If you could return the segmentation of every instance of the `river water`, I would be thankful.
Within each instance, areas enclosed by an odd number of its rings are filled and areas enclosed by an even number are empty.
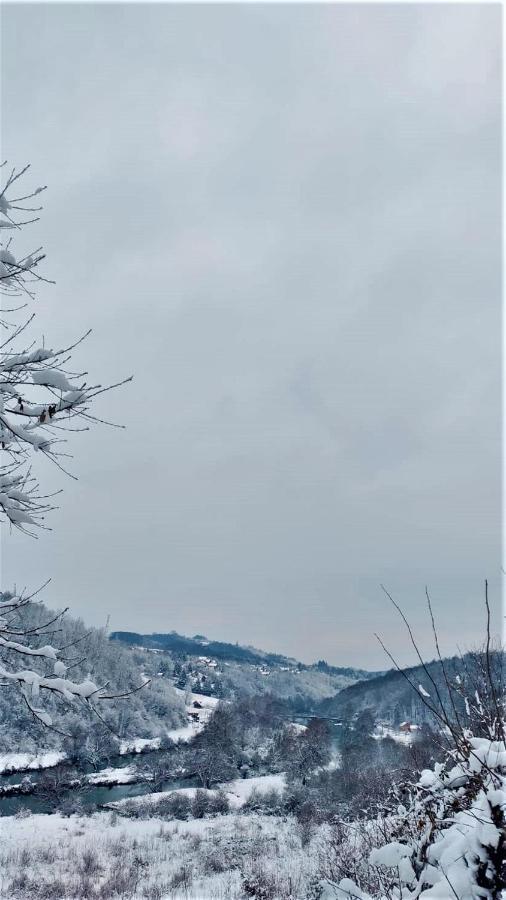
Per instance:
[[[79,800],[85,810],[95,809],[107,803],[150,793],[154,790],[151,782],[143,780],[143,763],[156,760],[157,750],[140,753],[134,753],[115,757],[108,762],[108,768],[122,768],[129,765],[133,765],[139,768],[139,782],[125,784],[97,786],[91,785],[77,789],[70,787],[59,795],[59,805],[70,800]],[[0,817],[14,815],[18,812],[24,810],[34,813],[51,813],[55,811],[55,804],[35,792],[27,794],[18,794],[0,797]],[[51,769],[38,770],[0,775],[0,788],[22,783],[25,778],[29,778],[32,783],[37,784],[48,774],[58,769],[63,774],[68,767],[64,763]],[[183,778],[176,778],[168,780],[156,788],[157,791],[169,791],[184,787],[198,786],[198,779],[194,776]],[[329,721],[333,746],[337,748],[342,730],[342,724]],[[306,726],[310,720],[307,716],[294,716],[292,721]],[[84,778],[85,774],[94,771],[91,766],[84,766],[78,777]]]
[[[154,790],[151,781],[140,780],[132,783],[113,785],[90,785],[77,789],[70,787],[59,795],[59,804],[74,799],[80,801],[84,809],[90,810],[111,802],[150,793]],[[22,810],[26,810],[35,813],[50,813],[55,811],[55,805],[45,797],[38,796],[36,790],[34,793],[13,795],[0,797],[0,817],[13,815]],[[22,783],[25,778],[30,780],[33,784],[39,784],[45,776],[54,773],[57,768],[63,774],[67,768],[63,763],[51,769],[12,773],[8,775],[0,775],[0,788]],[[153,757],[158,751],[152,751],[147,753],[118,756],[108,762],[108,768],[118,768],[137,763],[142,767],[142,763]],[[197,785],[197,778],[191,777],[170,779],[157,786],[157,791],[170,791],[182,787],[189,787]],[[139,779],[143,778],[142,768],[139,769]],[[84,777],[84,773],[79,772],[79,777]],[[94,771],[88,767],[88,771]]]

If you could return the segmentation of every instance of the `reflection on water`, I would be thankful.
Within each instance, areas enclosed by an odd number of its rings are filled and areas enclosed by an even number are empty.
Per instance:
[[[38,793],[0,797],[0,816],[10,816],[24,810],[34,813],[50,813],[55,811],[55,807],[73,800],[78,801],[85,810],[94,809],[106,803],[150,793],[154,790],[150,781],[141,781],[137,783],[97,786],[92,785],[77,789],[70,788],[59,795],[58,803],[53,803],[45,797],[37,796]],[[37,770],[29,772],[21,772],[0,776],[0,787],[18,784],[29,778],[32,783],[38,784],[51,772],[55,771],[56,767],[51,770]],[[183,787],[194,786],[197,782],[196,777],[170,779],[157,786],[158,791],[168,791]],[[152,757],[157,751],[149,754],[121,756],[115,758],[109,762],[108,768],[121,768],[134,762],[138,762],[147,756]],[[90,767],[84,767],[85,771],[95,771]],[[143,778],[142,768],[138,777]]]

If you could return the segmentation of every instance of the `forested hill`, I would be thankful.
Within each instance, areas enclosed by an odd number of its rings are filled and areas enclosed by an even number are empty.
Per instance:
[[[296,660],[290,660],[278,654],[265,653],[254,648],[223,642],[208,639],[201,635],[187,637],[174,632],[164,633],[140,634],[133,632],[115,631],[110,634],[111,640],[118,640],[133,646],[141,646],[147,649],[157,649],[175,653],[185,653],[189,655],[196,655],[204,653],[217,659],[222,660],[257,663],[268,662],[275,664],[289,663],[294,664]]]
[[[189,656],[199,656],[204,655],[225,662],[241,662],[259,665],[297,667],[300,671],[316,669],[331,675],[338,675],[355,680],[373,678],[377,673],[351,667],[338,667],[329,665],[324,659],[309,665],[279,654],[263,651],[253,647],[214,640],[210,640],[202,635],[187,637],[176,632],[144,634],[125,631],[115,631],[110,634],[110,639],[146,649],[166,651],[173,654],[185,654]]]
[[[132,652],[124,645],[110,643],[105,629],[87,628],[82,620],[67,615],[59,620],[55,637],[60,647],[70,647],[68,656],[76,659],[70,661],[68,677],[77,682],[90,678],[100,685],[107,684],[112,694],[135,689],[145,681],[144,672],[145,653]],[[76,701],[70,702],[53,694],[44,696],[44,707],[52,717],[54,729],[45,728],[28,709],[21,694],[8,687],[0,691],[0,752],[16,751],[35,752],[41,743],[45,747],[60,747],[62,739],[61,732],[69,733],[76,721],[96,732],[102,723],[91,712],[86,703]],[[187,724],[187,716],[183,700],[168,677],[153,677],[150,684],[123,700],[104,702],[99,710],[106,724],[103,728],[110,729],[121,738],[132,738],[157,736],[165,730]],[[23,622],[33,635],[33,644],[37,647],[48,643],[43,629],[38,635],[36,630],[55,617],[55,612],[38,603],[23,606]],[[12,650],[3,649],[2,662],[13,671],[19,666],[19,660]]]
[[[294,710],[311,711],[318,702],[357,681],[372,677],[376,674],[360,669],[332,666],[322,659],[311,666],[280,654],[265,652],[256,648],[209,639],[201,635],[187,637],[174,632],[168,633],[140,634],[132,632],[115,631],[111,635],[111,640],[145,655],[144,671],[156,670],[170,664],[172,677],[176,686],[224,698],[259,695],[267,693],[290,702]]]
[[[347,722],[365,709],[372,710],[376,720],[398,724],[406,719],[415,723],[432,722],[432,714],[419,695],[420,687],[427,693],[429,705],[435,704],[438,692],[447,706],[449,714],[451,710],[445,675],[451,685],[454,698],[464,708],[464,700],[459,698],[459,689],[468,696],[474,696],[477,688],[483,681],[483,658],[476,654],[471,653],[443,660],[445,672],[440,661],[436,660],[426,663],[425,669],[421,665],[405,669],[401,672],[394,669],[377,676],[346,687],[331,698],[325,698],[317,705],[320,715],[335,716]],[[491,663],[497,685],[504,683],[505,655],[494,651],[491,656]],[[407,677],[414,687],[410,686]]]

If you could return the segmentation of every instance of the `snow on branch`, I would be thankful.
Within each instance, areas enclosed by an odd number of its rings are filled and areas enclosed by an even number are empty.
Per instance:
[[[382,888],[372,894],[349,878],[344,878],[339,882],[322,885],[321,900],[347,900],[352,897],[358,900],[433,900],[476,900],[482,898],[501,900],[506,889],[506,871],[504,865],[506,854],[506,746],[504,742],[469,736],[469,749],[465,752],[458,748],[448,753],[444,763],[436,763],[433,769],[423,770],[413,789],[408,808],[400,807],[396,815],[391,816],[389,825],[394,837],[369,853],[369,865]]]
[[[90,410],[95,397],[132,379],[127,377],[113,386],[89,383],[86,372],[71,371],[72,352],[89,335],[89,331],[69,346],[58,349],[47,347],[44,341],[31,340],[28,336],[34,322],[35,315],[26,311],[39,281],[50,281],[38,271],[45,256],[41,248],[14,252],[14,238],[28,225],[37,220],[41,207],[33,204],[45,186],[25,191],[20,186],[30,166],[19,169],[11,169],[0,192],[0,237],[7,235],[7,241],[0,240],[0,292],[6,295],[22,297],[21,302],[9,309],[3,309],[0,320],[0,452],[7,462],[0,464],[0,519],[35,538],[38,527],[44,527],[45,516],[52,508],[51,497],[40,494],[36,479],[31,475],[30,462],[35,454],[44,456],[66,474],[74,478],[61,461],[70,455],[60,447],[68,439],[61,433],[90,430],[90,422],[103,421],[91,415]],[[4,162],[0,169],[8,170]]]
[[[72,645],[56,646],[47,643],[35,648],[30,642],[35,638],[44,639],[46,635],[58,633],[59,629],[52,629],[53,625],[64,616],[68,610],[64,610],[45,623],[34,628],[12,627],[18,618],[18,613],[32,601],[34,595],[27,596],[10,591],[0,592],[0,678],[6,683],[16,684],[20,689],[24,700],[30,710],[42,724],[51,727],[52,721],[49,714],[36,705],[41,692],[51,693],[68,702],[83,701],[93,708],[94,703],[104,700],[124,699],[144,687],[144,683],[138,687],[125,692],[110,692],[107,684],[99,686],[89,677],[81,682],[74,682],[66,677],[67,669],[65,651]],[[45,664],[46,671],[14,667],[12,661],[19,657],[38,658],[41,664]],[[11,663],[9,667],[5,659],[7,655]]]
[[[127,377],[115,384],[103,386],[90,381],[87,373],[72,366],[73,351],[89,336],[89,331],[65,347],[53,349],[44,340],[30,336],[36,315],[28,309],[38,283],[50,281],[39,270],[45,256],[41,247],[17,250],[14,238],[24,237],[24,228],[37,220],[41,209],[36,198],[46,187],[23,190],[21,185],[29,167],[9,170],[5,161],[0,169],[9,173],[0,187],[0,293],[14,300],[2,306],[0,317],[0,520],[33,537],[44,524],[55,495],[42,492],[32,471],[32,461],[43,456],[72,478],[61,461],[70,455],[60,449],[69,433],[89,430],[90,423],[105,422],[90,413],[94,398],[131,380]],[[16,684],[29,710],[44,726],[53,727],[49,713],[38,705],[40,693],[52,694],[67,702],[81,701],[91,707],[98,701],[127,697],[133,691],[114,694],[107,690],[107,685],[98,686],[89,678],[79,683],[66,678],[68,658],[64,655],[71,645],[59,646],[44,642],[44,638],[59,632],[58,628],[50,630],[62,613],[36,629],[24,626],[23,610],[36,596],[0,590],[0,677],[3,685]],[[37,668],[24,668],[28,661]]]

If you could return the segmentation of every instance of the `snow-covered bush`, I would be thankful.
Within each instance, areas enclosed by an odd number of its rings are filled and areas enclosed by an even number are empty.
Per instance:
[[[453,897],[459,900],[476,900],[480,898],[499,900],[506,889],[506,747],[503,741],[469,737],[467,749],[450,753],[446,764],[437,764],[433,770],[425,770],[418,781],[409,807],[396,816],[393,839],[369,853],[369,865],[376,870],[382,888],[372,896],[349,878],[342,878],[338,885],[327,884],[322,897],[341,899],[353,897],[369,900],[373,898],[446,898]]]
[[[462,674],[452,678],[440,652],[438,636],[429,594],[427,600],[442,679],[439,685],[423,660],[406,617],[397,603],[393,602],[405,623],[427,681],[427,687],[412,682],[408,670],[400,671],[438,724],[441,743],[446,745],[443,761],[423,770],[415,784],[404,784],[402,802],[390,807],[389,814],[368,823],[368,833],[377,844],[372,848],[363,848],[369,864],[358,873],[352,865],[336,883],[321,884],[321,900],[342,900],[353,897],[360,900],[403,900],[410,898],[432,898],[464,900],[503,900],[506,895],[506,694],[504,684],[505,653],[501,647],[493,650],[488,585],[485,581],[486,639],[483,647],[467,657]],[[393,790],[391,798],[399,797],[399,790]]]

